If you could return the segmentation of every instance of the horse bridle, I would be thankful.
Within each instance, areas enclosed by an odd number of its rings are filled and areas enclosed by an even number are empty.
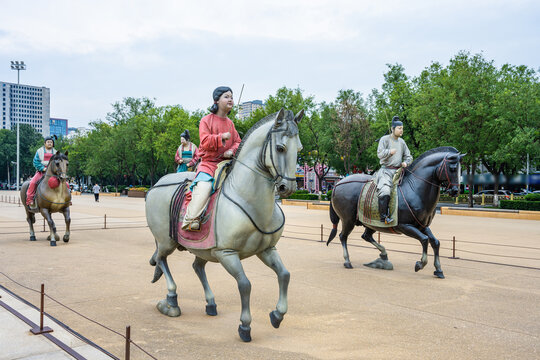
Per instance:
[[[448,158],[447,160],[448,153],[443,160],[443,164],[439,165],[439,167],[437,171],[437,176],[440,180],[443,170],[443,168],[446,178],[447,186],[445,190],[448,190],[452,185],[456,185],[459,186],[459,183],[453,183],[451,182],[450,177],[448,173]],[[436,184],[429,181],[423,178],[418,176],[412,171],[406,168],[404,168],[405,170],[415,177],[429,184],[440,188],[442,184]],[[400,184],[398,185],[401,185],[401,181]]]
[[[225,187],[222,187],[221,193],[230,201],[243,211],[242,212],[246,215],[257,230],[262,234],[269,235],[273,234],[280,230],[285,225],[285,216],[282,209],[278,206],[282,216],[282,222],[277,228],[271,231],[265,231],[260,228],[247,210],[242,207],[239,203],[226,194]],[[277,175],[272,178],[270,178],[265,175],[258,169],[254,169],[240,161],[237,157],[233,157],[234,161],[239,163],[246,167],[258,175],[269,181],[274,183],[274,187],[280,180],[278,179],[293,180],[297,180],[292,178],[281,175],[275,164],[273,157],[273,149],[271,149],[270,152],[271,163]],[[258,161],[259,167],[267,169],[271,176],[272,174],[264,165],[264,160],[266,157],[266,151],[269,144],[272,148],[272,134],[287,131],[285,130],[276,130],[278,129],[269,131],[263,147],[260,152]]]

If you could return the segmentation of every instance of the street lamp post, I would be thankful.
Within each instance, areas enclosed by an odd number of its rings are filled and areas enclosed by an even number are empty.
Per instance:
[[[19,191],[20,167],[20,138],[19,134],[20,112],[20,97],[18,97],[17,102],[17,161],[16,159],[17,165],[16,190]],[[18,80],[17,84],[19,89],[20,83],[20,70],[26,70],[26,66],[23,61],[11,61],[11,70],[17,70]]]

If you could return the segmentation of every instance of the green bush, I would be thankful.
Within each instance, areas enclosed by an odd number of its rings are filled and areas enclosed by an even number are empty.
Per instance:
[[[325,195],[325,197],[324,195],[325,200],[330,201],[331,199],[332,194],[332,190],[328,190],[328,191]]]
[[[301,193],[296,192],[294,193],[287,198],[289,199],[308,200],[318,200],[318,196],[317,194]]]
[[[525,200],[528,201],[540,201],[540,193],[530,193],[525,196]]]
[[[309,191],[307,190],[298,190],[294,193],[297,194],[309,194]]]
[[[455,197],[452,197],[447,194],[442,194],[441,196],[440,194],[439,201],[442,202],[455,202]],[[461,203],[467,203],[468,201],[468,195],[466,194],[460,194],[458,197],[458,202]]]
[[[500,203],[500,208],[503,209],[529,210],[534,211],[540,211],[540,201],[527,201],[513,200],[515,201],[509,200],[501,200]],[[528,194],[531,195],[533,194]]]

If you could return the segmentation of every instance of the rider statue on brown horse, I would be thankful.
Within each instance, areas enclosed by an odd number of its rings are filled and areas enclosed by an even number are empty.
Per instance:
[[[25,205],[28,223],[30,228],[30,240],[35,242],[36,238],[33,226],[35,222],[35,213],[40,212],[47,221],[50,229],[50,234],[48,237],[51,246],[55,246],[60,237],[56,232],[56,226],[50,215],[55,212],[62,212],[64,216],[66,225],[66,231],[62,241],[68,242],[70,234],[70,212],[69,207],[71,203],[71,195],[69,187],[67,183],[68,155],[67,150],[64,154],[57,152],[54,148],[54,139],[51,137],[47,137],[43,146],[37,150],[34,158],[33,163],[37,171],[31,180],[25,182],[22,186],[20,193],[21,200]]]

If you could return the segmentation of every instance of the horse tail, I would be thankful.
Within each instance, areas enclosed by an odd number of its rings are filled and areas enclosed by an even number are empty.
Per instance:
[[[340,220],[339,216],[338,216],[333,207],[332,203],[331,201],[329,211],[330,219],[333,225],[333,227],[326,243],[327,247],[328,246],[330,242],[334,239],[337,233],[337,226]]]

